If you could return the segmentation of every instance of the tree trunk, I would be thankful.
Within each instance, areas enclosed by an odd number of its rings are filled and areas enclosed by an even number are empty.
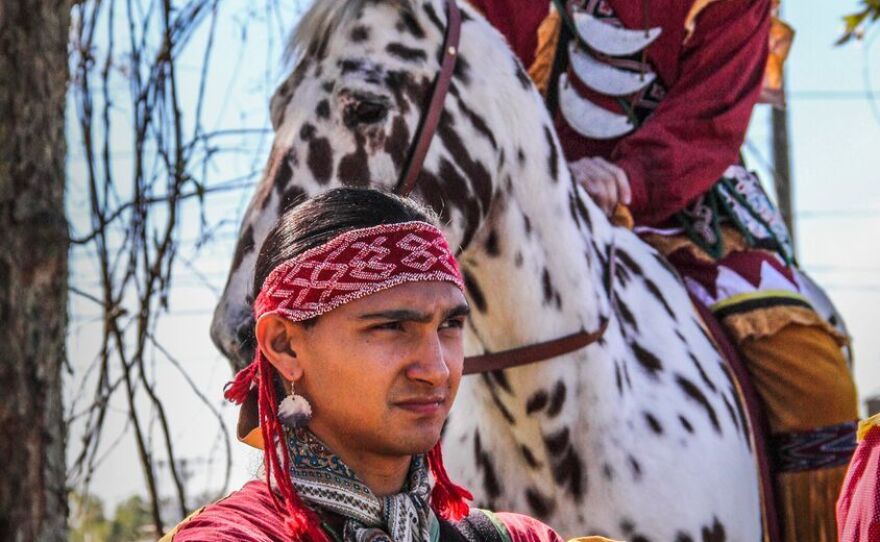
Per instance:
[[[3,0],[0,4],[0,391],[0,459],[3,473],[0,479],[0,541],[61,541],[66,539],[67,501],[65,462],[65,433],[61,387],[61,369],[64,362],[67,319],[68,233],[64,205],[65,157],[66,152],[64,123],[65,101],[68,78],[67,53],[71,3],[57,0]]]

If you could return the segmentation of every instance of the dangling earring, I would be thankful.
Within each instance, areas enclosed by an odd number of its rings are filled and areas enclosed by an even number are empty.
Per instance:
[[[303,396],[295,394],[293,385],[292,381],[290,393],[280,402],[278,410],[278,417],[281,423],[291,428],[303,427],[308,424],[312,416],[312,409],[310,404]]]

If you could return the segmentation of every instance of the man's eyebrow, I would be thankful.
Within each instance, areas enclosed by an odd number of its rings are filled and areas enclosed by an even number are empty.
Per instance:
[[[426,323],[432,321],[432,315],[408,309],[389,309],[391,310],[380,311],[372,313],[362,314],[357,318],[361,320],[380,320],[412,321],[420,323]]]
[[[461,304],[447,311],[445,315],[445,319],[454,318],[456,317],[467,316],[471,313],[470,308],[467,304]]]
[[[390,309],[387,310],[363,314],[357,317],[361,320],[382,320],[411,321],[419,323],[428,323],[433,319],[433,315],[429,313],[425,313],[409,309]],[[466,316],[470,313],[470,307],[466,304],[460,304],[446,311],[444,315],[444,320],[450,318]]]

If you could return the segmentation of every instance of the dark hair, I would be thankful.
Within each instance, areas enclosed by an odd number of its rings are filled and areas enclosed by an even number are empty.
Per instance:
[[[275,267],[348,231],[374,226],[415,221],[423,221],[437,226],[438,220],[434,212],[411,199],[375,190],[351,188],[336,188],[316,195],[291,208],[285,210],[263,243],[255,266],[254,285],[254,299],[258,295],[264,281]]]

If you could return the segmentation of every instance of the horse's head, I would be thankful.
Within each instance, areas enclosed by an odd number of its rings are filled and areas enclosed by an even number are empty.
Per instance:
[[[301,20],[290,42],[294,68],[271,99],[271,117],[276,136],[264,176],[246,212],[226,289],[214,315],[211,333],[216,345],[239,367],[250,359],[252,325],[251,312],[253,270],[260,245],[285,206],[294,204],[306,196],[337,186],[364,186],[391,191],[398,183],[442,60],[447,15],[444,0],[351,0],[344,2],[318,0]],[[511,93],[532,97],[535,93],[521,67],[501,37],[471,7],[462,5],[463,24],[457,64],[438,127],[413,194],[439,212],[451,244],[467,247],[489,210],[506,156],[523,155],[509,142],[501,140],[509,130],[513,104]]]

